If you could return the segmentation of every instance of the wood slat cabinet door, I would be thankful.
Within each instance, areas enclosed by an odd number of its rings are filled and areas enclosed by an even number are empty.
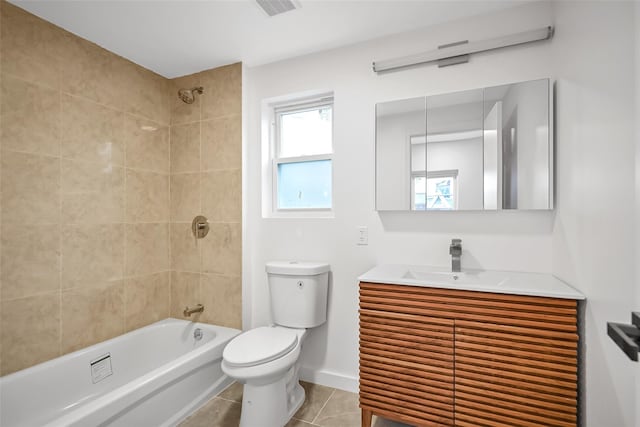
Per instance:
[[[455,403],[456,425],[464,427],[513,427],[517,426],[528,427],[550,426],[567,427],[577,425],[577,335],[573,333],[542,328],[520,327],[509,325],[457,320],[455,327]]]
[[[367,304],[361,302],[360,319],[360,405],[364,414],[369,414],[369,423],[371,413],[417,426],[454,426],[453,406],[454,402],[453,387],[454,383],[453,348],[454,323],[452,319],[445,319],[399,313],[392,310],[379,310],[367,308]]]

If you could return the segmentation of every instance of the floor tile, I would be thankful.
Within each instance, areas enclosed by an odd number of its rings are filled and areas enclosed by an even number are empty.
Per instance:
[[[243,385],[237,382],[235,382],[228,387],[228,388],[221,392],[218,396],[220,398],[237,402],[241,403],[243,394]]]
[[[306,394],[305,401],[299,410],[294,414],[293,418],[311,423],[316,418],[331,396],[335,389],[315,384],[301,381],[301,384],[304,389]]]
[[[358,394],[340,390],[336,390],[332,395],[324,407],[313,422],[323,427],[356,427],[360,426],[361,420],[361,412],[359,407]]]
[[[321,427],[314,424],[310,423],[300,420],[293,418],[284,426],[287,427]]]
[[[234,427],[239,425],[241,410],[241,404],[239,403],[218,398],[214,398],[202,408],[190,417],[180,424],[180,427]]]

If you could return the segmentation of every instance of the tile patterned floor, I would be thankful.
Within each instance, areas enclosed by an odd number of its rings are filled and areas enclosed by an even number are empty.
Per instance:
[[[306,398],[304,403],[291,420],[285,427],[360,427],[361,418],[357,394],[305,382],[300,382],[306,391]],[[242,385],[235,383],[213,399],[182,423],[179,427],[238,427],[240,418],[242,395]],[[406,425],[380,418],[374,417],[373,427],[407,427]]]

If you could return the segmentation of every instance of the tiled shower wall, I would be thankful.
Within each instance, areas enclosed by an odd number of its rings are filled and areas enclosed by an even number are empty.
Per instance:
[[[181,87],[190,88],[202,85],[204,92],[193,104],[186,104],[172,96],[171,123],[171,217],[172,317],[181,317],[184,306],[202,303],[206,308],[200,316],[198,320],[225,326],[241,328],[241,84],[242,64],[235,64],[172,80],[171,92],[175,93]],[[203,239],[196,241],[191,232],[191,222],[198,212],[208,218],[210,225],[209,234]]]
[[[179,145],[195,143],[173,123],[202,123],[198,103],[198,118],[185,119],[186,107],[177,103],[176,84],[0,0],[0,143],[1,147],[0,246],[0,375],[5,375],[170,316],[185,304],[203,303],[208,308],[199,320],[240,326],[240,204],[226,201],[239,199],[240,193],[229,194],[228,181],[220,181],[228,169],[240,170],[240,96],[239,65],[221,69],[236,71],[229,81],[225,70],[201,73],[210,100],[202,124],[215,122],[238,127],[203,130],[202,145],[198,129],[198,170],[190,164],[192,153]],[[197,173],[202,189],[210,191],[197,200],[215,222],[209,237],[198,243],[198,269],[178,269],[198,276],[197,287],[194,277],[171,271],[180,259],[188,259],[193,252],[184,239],[171,242],[172,236],[185,238],[181,221],[200,213],[200,205],[187,205],[176,171]],[[236,83],[237,99],[215,85]],[[176,185],[177,200],[171,201],[170,185]],[[230,101],[236,103],[230,113],[221,113]],[[222,138],[238,152],[222,147]],[[224,159],[225,168],[216,167],[216,160]],[[238,116],[237,122],[227,122],[231,116]],[[218,312],[209,311],[210,307],[222,307]]]

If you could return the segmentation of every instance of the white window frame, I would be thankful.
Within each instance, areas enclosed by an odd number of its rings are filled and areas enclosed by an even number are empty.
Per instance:
[[[325,94],[311,98],[295,99],[270,105],[269,109],[271,125],[270,145],[271,167],[271,217],[300,217],[304,216],[319,217],[332,217],[334,202],[333,192],[334,186],[334,164],[333,160],[334,146],[333,130],[334,116],[334,101],[333,94]],[[278,203],[278,165],[289,163],[297,163],[322,160],[331,160],[331,208],[279,208]],[[332,131],[331,152],[323,154],[287,157],[280,157],[280,140],[281,118],[283,114],[294,112],[300,112],[319,109],[324,106],[331,106],[332,122]]]

